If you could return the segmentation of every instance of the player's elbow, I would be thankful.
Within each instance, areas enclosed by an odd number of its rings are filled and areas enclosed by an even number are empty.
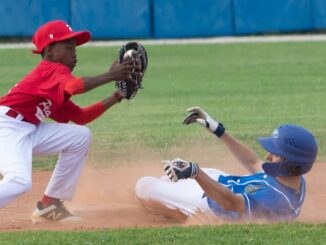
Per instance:
[[[239,213],[243,213],[245,210],[245,204],[244,197],[242,195],[234,194],[234,195],[230,201],[228,207],[227,211],[235,211]]]
[[[228,198],[223,199],[223,201],[219,200],[216,200],[217,203],[226,211],[234,211],[239,213],[243,213],[245,210],[245,203],[242,195],[234,194]]]
[[[87,124],[87,122],[76,120],[73,121],[73,122],[78,125],[83,125]]]
[[[71,119],[72,122],[78,125],[84,125],[88,123],[89,123],[89,121],[84,119],[85,118],[77,117],[79,118],[75,118]]]

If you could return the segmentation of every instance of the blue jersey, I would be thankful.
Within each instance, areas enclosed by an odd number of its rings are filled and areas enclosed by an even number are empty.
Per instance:
[[[242,194],[245,201],[246,217],[250,220],[260,219],[278,221],[282,221],[295,219],[299,215],[305,194],[305,181],[303,176],[301,176],[301,186],[299,192],[280,183],[275,177],[262,173],[245,176],[225,176],[221,175],[218,180],[219,183],[225,186],[234,193]],[[238,212],[230,211],[226,211],[214,201],[208,197],[207,198],[208,204],[210,208],[217,216],[225,218],[238,219],[240,216]]]

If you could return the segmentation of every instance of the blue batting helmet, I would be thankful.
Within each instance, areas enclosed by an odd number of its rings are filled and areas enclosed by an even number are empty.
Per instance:
[[[274,163],[265,162],[262,167],[267,174],[274,176],[297,176],[309,172],[317,156],[318,147],[317,142],[315,138],[309,131],[304,128],[300,126],[294,125],[284,124],[275,129],[270,137],[266,137],[258,138],[258,141],[263,148],[267,151],[271,153],[285,158],[284,162]]]

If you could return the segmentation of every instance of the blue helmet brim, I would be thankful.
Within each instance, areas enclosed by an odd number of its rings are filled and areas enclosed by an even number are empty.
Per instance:
[[[271,137],[262,137],[258,138],[258,141],[263,148],[267,151],[276,155],[281,156],[282,156],[282,154],[278,148],[274,143]]]

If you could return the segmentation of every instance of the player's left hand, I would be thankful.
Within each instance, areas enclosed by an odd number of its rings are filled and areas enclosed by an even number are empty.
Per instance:
[[[197,177],[197,176],[199,172],[199,167],[197,163],[193,163],[177,158],[173,160],[167,160],[163,161],[164,165],[164,170],[166,174],[172,181],[176,182],[181,179],[193,178]]]
[[[187,125],[196,122],[208,129],[208,130],[214,134],[219,137],[221,137],[225,131],[223,124],[214,119],[205,111],[202,108],[198,107],[192,107],[187,109],[188,114],[183,121],[184,122],[182,123]]]

